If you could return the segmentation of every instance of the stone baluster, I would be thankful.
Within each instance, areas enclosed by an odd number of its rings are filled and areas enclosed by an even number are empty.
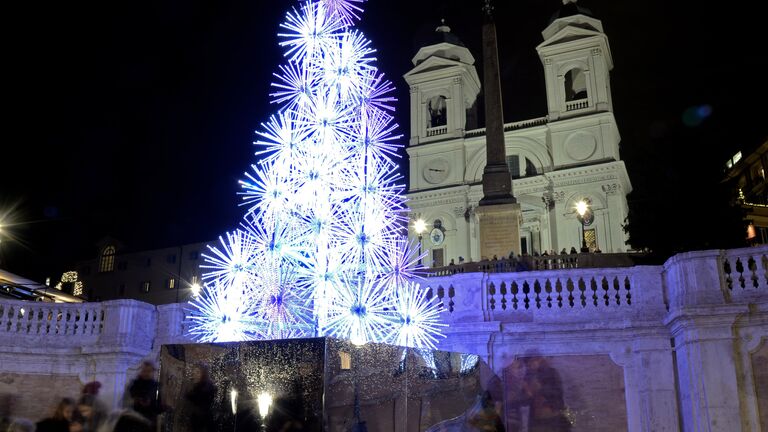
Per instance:
[[[737,375],[742,366],[740,345],[736,339],[736,319],[749,311],[747,304],[732,303],[732,298],[741,287],[742,270],[747,280],[749,275],[747,267],[748,258],[737,252],[730,255],[733,284],[732,288],[727,287],[724,260],[728,258],[722,251],[701,251],[681,254],[671,258],[664,266],[670,301],[670,311],[665,321],[673,336],[676,354],[682,424],[684,431],[734,432],[750,430],[744,425],[741,413],[746,408],[756,412],[756,407],[742,407],[741,402],[754,404],[741,397],[740,390],[743,379],[740,375],[752,373],[747,371]],[[740,270],[735,267],[737,260],[741,262]]]

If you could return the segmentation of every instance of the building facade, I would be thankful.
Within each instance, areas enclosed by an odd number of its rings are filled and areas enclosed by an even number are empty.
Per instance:
[[[622,227],[628,212],[626,195],[631,191],[631,184],[619,151],[620,134],[613,113],[609,76],[613,65],[610,47],[601,22],[584,9],[569,2],[543,32],[544,42],[537,47],[544,69],[548,109],[547,116],[505,125],[506,157],[513,180],[513,193],[522,207],[521,250],[530,254],[582,247],[582,235],[591,251],[625,252],[627,236]],[[421,48],[412,60],[415,67],[404,76],[410,88],[411,131],[408,152],[410,164],[409,206],[412,220],[423,219],[429,226],[422,247],[431,251],[426,263],[437,268],[461,257],[472,262],[492,257],[480,257],[478,222],[474,212],[483,194],[481,181],[486,160],[485,129],[471,129],[481,88],[473,55],[446,26],[437,27],[435,43]],[[589,204],[590,216],[582,224],[575,207],[580,200]],[[410,230],[410,237],[415,240],[418,234]]]
[[[737,153],[726,162],[725,175],[724,181],[732,187],[736,205],[740,206],[745,211],[745,220],[747,224],[746,240],[752,244],[768,244],[768,183],[766,179],[766,168],[768,164],[768,140],[755,150],[744,156],[741,151]]]
[[[128,251],[118,240],[106,239],[99,244],[97,257],[80,262],[76,265],[78,276],[82,282],[85,296],[91,301],[102,301],[118,299],[135,299],[154,305],[187,301],[198,293],[202,284],[200,266],[203,262],[202,254],[207,250],[207,243],[196,243],[146,251]]]

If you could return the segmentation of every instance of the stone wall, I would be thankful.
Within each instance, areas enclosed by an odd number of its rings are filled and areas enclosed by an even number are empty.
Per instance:
[[[38,421],[52,414],[56,406],[62,397],[76,398],[80,393],[83,384],[77,375],[53,374],[41,374],[37,375],[0,372],[0,395],[9,395],[13,400],[3,398],[4,402],[13,404],[13,411],[14,415]]]

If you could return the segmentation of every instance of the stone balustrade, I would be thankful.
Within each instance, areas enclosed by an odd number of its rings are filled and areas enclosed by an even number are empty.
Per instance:
[[[427,137],[429,137],[447,134],[448,130],[447,126],[437,126],[439,127],[428,128],[426,133]]]
[[[566,111],[573,111],[588,108],[590,102],[586,99],[581,99],[579,100],[578,100],[566,102]]]
[[[101,303],[85,303],[73,304],[14,301],[0,301],[0,340],[13,340],[19,343],[27,343],[31,341],[66,345],[75,341],[79,344],[85,342],[95,343],[102,333],[104,325],[104,310]]]

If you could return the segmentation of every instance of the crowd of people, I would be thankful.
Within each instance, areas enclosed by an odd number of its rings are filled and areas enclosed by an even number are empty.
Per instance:
[[[126,392],[132,400],[127,403],[127,408],[111,411],[99,397],[100,383],[96,381],[87,383],[76,398],[66,397],[60,399],[49,416],[35,423],[25,418],[14,418],[8,413],[3,413],[0,419],[0,432],[147,432],[154,431],[157,418],[161,411],[158,393],[158,383],[154,378],[155,366],[149,361],[143,363],[136,379],[132,381]]]
[[[156,369],[152,361],[143,362],[135,379],[131,381],[125,392],[126,399],[123,408],[111,411],[99,397],[100,382],[94,381],[86,384],[77,398],[65,397],[59,400],[53,409],[51,415],[36,423],[24,418],[12,418],[12,400],[3,401],[4,395],[0,395],[0,432],[149,432],[157,430],[160,416],[166,409],[160,401],[159,384],[155,378]],[[184,396],[190,407],[190,431],[195,432],[208,432],[214,430],[212,406],[217,390],[210,380],[207,365],[198,363],[195,368],[196,374],[194,384]]]

